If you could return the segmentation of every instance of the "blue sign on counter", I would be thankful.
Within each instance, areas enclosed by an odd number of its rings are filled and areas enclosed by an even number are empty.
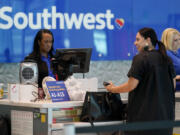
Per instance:
[[[52,102],[57,102],[68,101],[70,100],[66,87],[64,83],[64,81],[47,81],[46,83],[50,96],[52,100]]]

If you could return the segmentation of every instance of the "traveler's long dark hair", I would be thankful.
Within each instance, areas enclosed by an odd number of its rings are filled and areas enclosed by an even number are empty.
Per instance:
[[[162,42],[158,40],[156,33],[152,28],[145,28],[147,27],[140,29],[139,31],[140,35],[146,39],[149,37],[153,46],[156,47],[156,44],[158,44],[159,51],[162,55],[164,59],[165,60],[169,61],[169,57],[167,55],[166,51],[165,46]]]
[[[53,47],[54,39],[53,34],[50,30],[46,29],[43,29],[39,30],[35,37],[33,45],[33,50],[31,54],[32,54],[38,57],[39,60],[41,58],[40,49],[38,41],[41,41],[42,39],[42,35],[43,33],[47,33],[51,35],[53,40],[52,41],[52,45],[51,49],[48,54],[51,56],[49,57],[53,57],[53,53],[54,49]]]

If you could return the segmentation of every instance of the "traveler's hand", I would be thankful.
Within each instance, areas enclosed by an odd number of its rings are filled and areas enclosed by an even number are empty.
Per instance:
[[[104,87],[108,90],[106,91],[108,91],[113,93],[113,89],[114,85],[112,82],[109,82],[110,84]]]

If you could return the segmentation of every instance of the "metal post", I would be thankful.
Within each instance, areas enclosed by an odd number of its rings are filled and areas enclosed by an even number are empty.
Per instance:
[[[75,128],[74,124],[64,124],[64,130],[63,128],[64,132],[64,135],[75,135]]]

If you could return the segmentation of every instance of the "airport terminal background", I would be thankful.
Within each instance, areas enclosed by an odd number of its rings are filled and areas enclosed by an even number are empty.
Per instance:
[[[100,0],[75,0],[77,1],[69,0],[47,0],[42,2],[41,0],[12,0],[14,1],[1,0],[0,3],[0,76],[0,82],[5,83],[17,83],[19,76],[19,62],[23,60],[25,56],[29,54],[32,50],[34,37],[37,31],[42,28],[48,28],[53,32],[55,41],[54,44],[54,48],[93,48],[89,73],[85,73],[85,77],[98,77],[98,87],[102,88],[102,82],[112,80],[116,85],[127,80],[127,73],[131,64],[131,61],[134,55],[136,55],[137,51],[133,43],[135,39],[135,35],[138,30],[143,27],[153,27],[156,31],[160,40],[161,34],[164,29],[168,27],[172,27],[180,30],[180,0],[175,0],[171,1],[167,0],[151,0],[147,1],[141,0],[128,0],[124,1],[118,0],[108,0],[104,1]],[[77,77],[82,77],[82,74],[73,74]]]
[[[142,0],[95,0],[45,0],[42,5],[42,0],[0,0],[0,77],[0,82],[5,84],[10,83],[17,83],[19,80],[19,63],[24,57],[32,51],[33,41],[35,35],[38,30],[42,28],[48,28],[53,32],[55,40],[54,45],[55,48],[83,48],[88,47],[93,49],[89,73],[84,74],[86,78],[94,77],[98,77],[98,87],[102,88],[102,82],[110,80],[116,84],[122,83],[127,80],[127,73],[131,64],[131,61],[133,57],[137,52],[133,43],[135,39],[135,35],[139,28],[146,27],[151,27],[155,29],[158,34],[158,38],[160,39],[163,30],[168,27],[172,27],[180,30],[180,0],[175,0],[171,1],[167,0],[150,0],[146,1]],[[82,78],[82,74],[73,74],[77,77]],[[122,94],[122,96],[127,96],[126,94]]]
[[[91,76],[99,77],[102,73],[104,77],[99,78],[99,86],[100,88],[103,80],[112,80],[118,83],[120,83],[126,80],[126,75],[134,55],[136,55],[137,51],[133,43],[135,39],[136,32],[143,27],[151,27],[155,29],[160,40],[163,29],[168,27],[172,27],[180,30],[180,7],[179,9],[180,1],[178,0],[174,0],[171,2],[168,0],[151,0],[147,1],[139,0],[128,0],[124,1],[118,0],[108,0],[104,1],[100,0],[99,1],[93,0],[79,0],[75,1],[71,0],[47,0],[45,1],[37,0],[30,1],[26,0],[12,0],[14,1],[1,0],[0,5],[0,57],[2,82],[15,81],[12,77],[16,77],[18,75],[12,75],[10,68],[15,68],[18,72],[18,63],[24,59],[32,50],[34,37],[37,31],[42,28],[50,29],[53,32],[55,41],[54,44],[54,48],[93,48],[92,54],[90,71],[85,77]],[[106,66],[106,69],[102,68]]]
[[[93,49],[89,72],[84,75],[88,78],[97,77],[98,79],[98,88],[103,88],[102,81],[111,81],[117,84],[124,83],[127,79],[127,73],[131,64],[131,61],[133,57],[137,52],[133,43],[135,39],[135,35],[138,30],[143,27],[151,27],[155,29],[160,40],[162,32],[165,28],[170,27],[180,30],[180,0],[175,0],[171,1],[167,0],[124,0],[126,1],[118,0],[44,0],[46,1],[38,0],[0,0],[0,77],[0,82],[5,84],[5,90],[7,90],[7,83],[19,83],[19,62],[28,54],[32,51],[34,37],[37,31],[42,28],[48,28],[53,32],[55,40],[54,45],[55,48],[93,48]],[[176,104],[176,111],[180,113],[180,104]],[[82,78],[83,74],[74,74],[75,77]],[[127,97],[127,94],[120,94],[124,97]],[[175,116],[180,120],[180,114]]]

